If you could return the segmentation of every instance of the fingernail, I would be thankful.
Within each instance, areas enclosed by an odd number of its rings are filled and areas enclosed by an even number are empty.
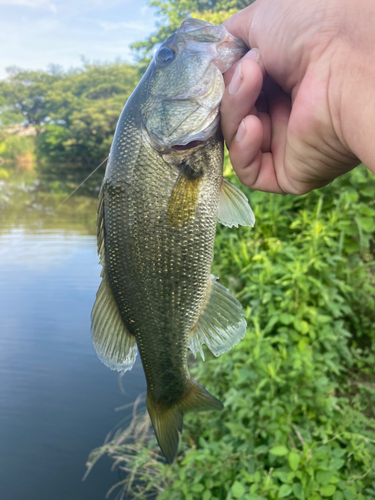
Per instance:
[[[246,58],[253,60],[256,62],[260,61],[259,60],[259,50],[256,48],[254,48],[250,50],[246,56]]]
[[[236,135],[235,138],[236,141],[239,142],[243,139],[246,133],[246,128],[243,121],[242,121],[239,127]]]
[[[228,87],[228,90],[229,94],[233,95],[237,93],[239,89],[242,82],[241,63],[239,63],[237,67],[230,83]]]

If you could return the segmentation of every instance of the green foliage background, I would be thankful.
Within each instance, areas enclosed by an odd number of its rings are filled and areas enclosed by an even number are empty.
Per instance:
[[[15,68],[11,69],[7,80],[0,82],[0,118],[3,128],[18,123],[35,126],[37,132],[36,143],[36,152],[39,159],[46,159],[51,162],[66,162],[90,165],[98,164],[108,155],[116,125],[123,106],[139,80],[139,70],[135,66],[125,63],[117,63],[101,65],[85,63],[81,69],[64,72],[53,66],[47,71],[27,71]]]

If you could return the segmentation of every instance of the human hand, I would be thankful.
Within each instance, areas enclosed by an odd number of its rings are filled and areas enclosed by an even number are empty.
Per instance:
[[[359,47],[350,43],[350,21],[356,31],[362,29],[369,36],[365,21],[358,27],[353,18],[358,17],[354,3],[346,0],[315,0],[258,0],[253,4],[241,11],[224,23],[228,31],[245,42],[250,47],[255,48],[224,75],[226,88],[221,107],[222,129],[229,151],[231,162],[240,180],[251,188],[269,192],[302,194],[325,184],[359,164],[362,158],[360,131],[351,129],[356,122],[352,119],[347,97],[350,90],[345,81],[350,79],[350,71],[355,71],[356,63],[352,64],[351,53]],[[368,5],[371,12],[375,13],[370,0],[363,0],[363,6]],[[375,98],[372,90],[371,109],[375,110]],[[353,133],[359,137],[353,146]],[[375,113],[371,123],[375,125]],[[375,21],[373,16],[371,26]]]

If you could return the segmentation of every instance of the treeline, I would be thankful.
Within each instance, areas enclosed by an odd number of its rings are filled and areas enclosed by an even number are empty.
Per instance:
[[[159,21],[156,31],[146,40],[134,44],[133,49],[138,56],[136,65],[123,62],[100,64],[84,63],[83,67],[66,71],[52,64],[47,71],[29,71],[17,68],[9,68],[6,80],[0,82],[0,157],[15,157],[27,149],[39,159],[46,159],[53,162],[88,164],[96,164],[107,157],[119,115],[124,105],[150,61],[153,48],[176,30],[183,19],[189,16],[205,19],[216,24],[220,24],[235,11],[245,7],[249,3],[241,0],[224,1],[198,0],[180,0],[169,2],[162,0],[151,0],[149,4],[156,9],[156,15]],[[18,124],[34,127],[36,135],[34,139],[14,139],[14,126]]]
[[[46,158],[55,162],[86,163],[95,163],[105,158],[108,154],[112,138],[121,109],[137,83],[139,76],[137,67],[124,63],[117,63],[102,65],[85,63],[82,68],[65,72],[60,71],[53,67],[46,71],[29,71],[14,69],[10,71],[8,79],[0,83],[1,108],[0,119],[5,130],[12,130],[9,126],[18,123],[34,127],[36,132],[36,153],[39,158]]]

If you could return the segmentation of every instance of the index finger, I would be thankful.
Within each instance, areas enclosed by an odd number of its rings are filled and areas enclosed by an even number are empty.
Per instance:
[[[250,48],[249,37],[250,30],[252,22],[257,6],[257,1],[249,6],[235,14],[230,18],[223,23],[225,27],[231,34],[245,42]]]

